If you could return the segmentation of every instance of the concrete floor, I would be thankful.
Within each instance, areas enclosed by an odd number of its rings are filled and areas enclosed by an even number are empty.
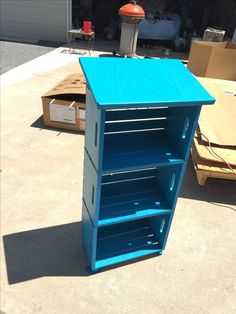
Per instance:
[[[199,186],[190,160],[186,173],[166,249],[162,256],[124,264],[118,267],[111,267],[94,275],[88,271],[86,258],[81,241],[81,208],[84,135],[44,128],[41,117],[42,113],[41,95],[68,73],[80,71],[76,56],[71,56],[58,52],[37,59],[37,64],[32,62],[27,66],[21,66],[2,77],[3,86],[1,92],[1,153],[2,157],[1,176],[2,193],[1,202],[1,231],[3,238],[1,244],[1,311],[6,314],[21,314],[44,313],[53,314],[102,313],[140,314],[147,313],[193,313],[232,314],[236,312],[236,182],[221,180],[209,180],[204,188]],[[45,59],[51,71],[44,71]]]

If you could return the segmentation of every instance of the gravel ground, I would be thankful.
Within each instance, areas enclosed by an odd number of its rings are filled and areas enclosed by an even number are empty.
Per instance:
[[[47,53],[51,51],[61,45],[50,44],[44,45],[40,44],[20,43],[4,41],[0,41],[0,46],[1,64],[0,73],[2,74],[14,68],[31,60]]]

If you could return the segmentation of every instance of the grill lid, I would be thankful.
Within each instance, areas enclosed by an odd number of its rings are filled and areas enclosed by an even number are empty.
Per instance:
[[[142,7],[136,4],[136,1],[129,1],[131,2],[123,6],[119,9],[119,15],[123,16],[136,17],[142,19],[145,17],[145,13]]]

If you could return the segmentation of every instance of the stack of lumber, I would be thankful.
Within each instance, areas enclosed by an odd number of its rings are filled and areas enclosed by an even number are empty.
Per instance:
[[[236,82],[232,81],[204,78],[199,77],[198,80],[210,93],[216,100],[215,105],[203,106],[199,120],[198,129],[195,136],[192,148],[192,156],[199,184],[204,185],[208,177],[236,180]]]

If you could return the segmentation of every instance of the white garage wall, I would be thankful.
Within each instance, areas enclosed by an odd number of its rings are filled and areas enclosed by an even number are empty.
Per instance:
[[[41,40],[59,42],[66,42],[67,40],[68,19],[67,18],[68,14],[67,10],[70,9],[69,0],[0,0],[1,8],[0,17],[1,15],[0,28],[0,35],[2,39],[7,38],[14,38],[36,40]]]

